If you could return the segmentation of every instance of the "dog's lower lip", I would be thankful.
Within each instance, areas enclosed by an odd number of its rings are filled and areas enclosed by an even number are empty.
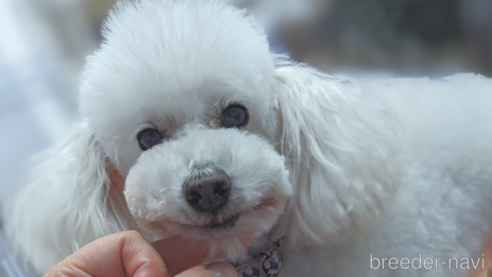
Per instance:
[[[234,227],[235,224],[239,218],[239,215],[236,215],[221,222],[221,223],[213,221],[207,225],[202,227],[215,228],[230,228]]]

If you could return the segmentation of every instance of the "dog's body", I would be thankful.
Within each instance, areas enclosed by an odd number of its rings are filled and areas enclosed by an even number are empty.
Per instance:
[[[273,241],[280,239],[284,261],[280,276],[468,276],[469,270],[446,270],[440,263],[437,270],[385,269],[370,269],[370,258],[447,258],[480,258],[482,247],[492,235],[492,122],[492,81],[481,76],[459,75],[442,80],[406,79],[362,85],[348,78],[325,75],[307,67],[291,63],[269,53],[265,38],[242,13],[215,1],[145,1],[123,4],[109,19],[102,49],[89,60],[81,90],[81,110],[87,122],[62,145],[47,152],[29,184],[4,209],[6,231],[16,248],[42,273],[81,246],[101,236],[128,229],[138,230],[149,240],[179,235],[192,240],[207,240],[212,250],[224,250],[232,262],[241,263],[254,257]],[[256,240],[248,250],[242,249],[241,236],[254,236]],[[206,190],[209,184],[213,190],[213,197]]]
[[[475,269],[482,269],[483,247],[492,239],[492,197],[491,114],[492,97],[490,93],[491,80],[482,77],[464,74],[437,80],[422,79],[396,79],[371,85],[365,88],[378,91],[402,124],[402,154],[406,167],[400,190],[393,205],[377,227],[368,232],[339,243],[331,244],[326,247],[294,248],[284,251],[286,257],[284,273],[302,269],[299,275],[294,274],[285,276],[470,276]],[[413,270],[412,264],[400,264],[405,256],[411,262],[415,257],[414,266],[418,269],[420,260],[420,270]],[[389,258],[397,258],[393,264],[389,268]],[[386,258],[384,271],[381,263]],[[430,258],[424,268],[425,258]]]

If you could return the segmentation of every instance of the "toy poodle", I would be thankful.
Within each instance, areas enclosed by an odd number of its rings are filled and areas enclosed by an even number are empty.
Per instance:
[[[362,84],[347,77],[329,75],[270,52],[265,35],[244,12],[214,0],[142,0],[120,2],[105,23],[103,46],[88,59],[80,90],[80,109],[85,122],[60,145],[41,154],[41,161],[32,173],[30,182],[8,201],[4,208],[5,231],[15,249],[42,273],[82,246],[100,237],[124,230],[137,230],[149,241],[178,235],[190,240],[206,240],[212,251],[223,251],[237,267],[239,276],[468,276],[476,269],[462,265],[462,259],[485,264],[482,249],[492,237],[492,81],[482,76],[463,74],[441,79],[400,79]],[[254,243],[246,250],[241,243],[243,237],[255,237]],[[453,257],[459,262],[455,269]]]

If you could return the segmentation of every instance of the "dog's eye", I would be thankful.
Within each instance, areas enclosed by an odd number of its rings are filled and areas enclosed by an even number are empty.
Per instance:
[[[155,129],[147,129],[142,131],[137,135],[137,139],[139,143],[141,149],[145,151],[145,150],[149,149],[158,144],[162,142],[162,138],[163,138],[159,131]]]
[[[248,116],[247,111],[245,107],[239,105],[235,105],[230,107],[223,111],[222,116],[223,126],[228,128],[233,127],[244,127],[248,122]]]

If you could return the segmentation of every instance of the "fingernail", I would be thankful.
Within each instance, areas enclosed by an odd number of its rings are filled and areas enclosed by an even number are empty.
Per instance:
[[[244,248],[248,248],[252,243],[254,241],[253,237],[242,237],[244,238],[240,238],[240,242],[241,242]]]
[[[227,263],[220,262],[222,263],[217,263],[211,264],[206,267],[206,270],[210,272],[215,277],[237,277],[236,271],[235,270],[233,266]]]

